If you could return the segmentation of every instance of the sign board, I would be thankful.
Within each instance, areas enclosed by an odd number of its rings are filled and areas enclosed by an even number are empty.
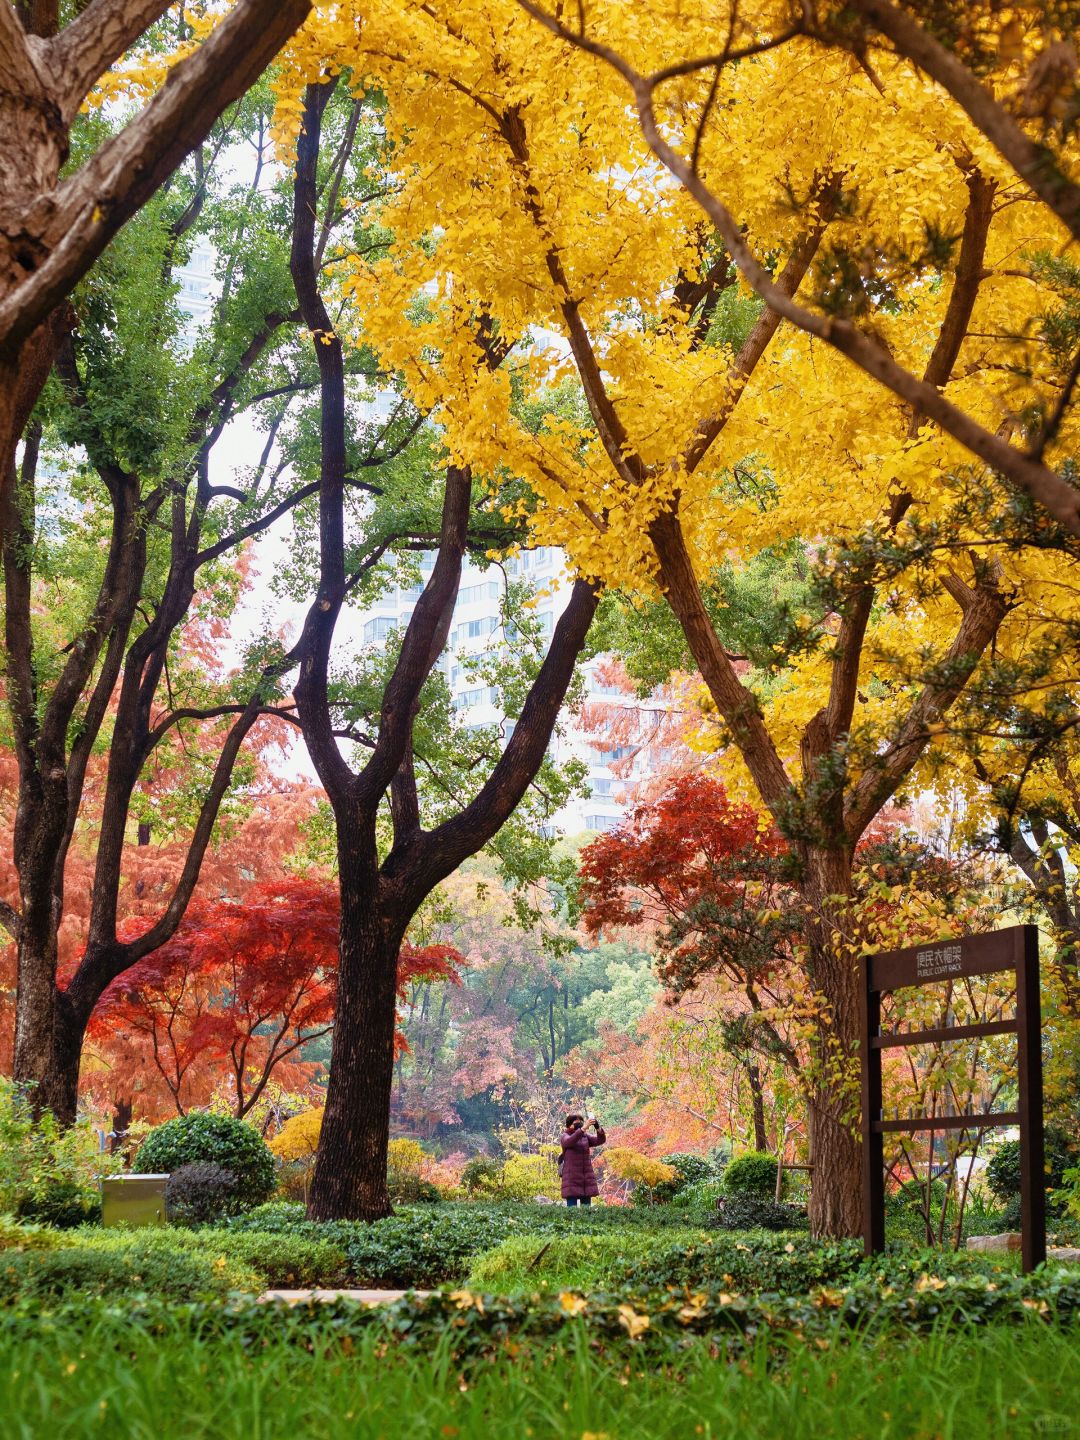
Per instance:
[[[1041,1041],[1037,927],[1027,924],[947,942],[940,942],[862,957],[860,964],[863,1164],[863,1231],[867,1255],[884,1250],[884,1134],[891,1132],[933,1132],[1019,1126],[1022,1248],[1023,1270],[1029,1271],[1046,1258]],[[1017,1035],[1018,1097],[1017,1110],[885,1120],[882,1102],[882,1051],[1001,1034]],[[881,998],[883,991],[1006,971],[1015,972],[1015,1013],[1013,1019],[888,1034],[881,1032]]]

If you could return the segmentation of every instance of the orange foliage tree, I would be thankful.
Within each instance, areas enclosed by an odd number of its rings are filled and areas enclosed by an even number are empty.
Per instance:
[[[323,1068],[321,1062],[304,1058],[304,1049],[332,1028],[337,974],[340,908],[336,886],[325,882],[294,878],[253,887],[242,901],[196,902],[173,939],[128,971],[111,986],[94,1012],[88,1031],[94,1058],[86,1073],[86,1088],[100,1099],[107,1096],[119,1112],[134,1099],[148,1117],[224,1099],[239,1118],[251,1113],[271,1081],[313,1096]],[[404,945],[399,968],[399,994],[418,981],[458,980],[463,957],[449,945],[418,947]]]

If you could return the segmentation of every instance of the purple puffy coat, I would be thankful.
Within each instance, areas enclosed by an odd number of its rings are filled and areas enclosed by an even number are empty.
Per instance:
[[[591,1149],[606,1143],[606,1136],[603,1128],[598,1128],[596,1135],[590,1135],[583,1128],[573,1132],[567,1131],[562,1134],[561,1143],[563,1154],[561,1193],[563,1199],[593,1197],[598,1196],[598,1186],[591,1159]]]

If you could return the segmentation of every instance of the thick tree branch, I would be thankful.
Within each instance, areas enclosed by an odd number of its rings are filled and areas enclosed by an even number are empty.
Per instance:
[[[881,754],[871,760],[848,796],[844,811],[845,830],[852,845],[857,842],[869,823],[909,774],[996,635],[1009,606],[1000,589],[1000,567],[995,563],[978,576],[972,588],[956,575],[946,576],[942,583],[962,610],[961,622],[951,646],[939,668],[939,675],[926,683],[911,706],[896,737]]]
[[[99,79],[149,27],[170,8],[172,0],[91,0],[71,22],[48,43],[46,54],[51,72],[61,77],[57,98],[65,124],[71,123],[87,95]]]
[[[984,268],[986,244],[992,217],[996,184],[975,167],[968,166],[966,176],[969,197],[952,289],[943,321],[923,375],[924,382],[941,389],[948,382],[969,329],[974,306],[986,272]],[[858,678],[865,635],[877,589],[868,581],[856,589],[843,613],[836,639],[829,697],[821,732],[822,754],[833,747],[850,729],[858,690]],[[889,508],[888,525],[894,531],[911,503],[911,495],[900,493],[894,495]],[[908,429],[909,437],[917,436],[921,412],[916,408],[911,411]]]
[[[122,226],[138,210],[208,132],[215,119],[252,84],[308,15],[312,0],[238,0],[224,20],[192,55],[175,66],[162,88],[139,115],[58,188],[41,241],[46,253],[40,264],[0,302],[0,348],[8,349],[21,343],[64,298],[88,270]],[[10,13],[6,0],[0,13]]]
[[[741,752],[762,797],[775,815],[781,810],[791,790],[791,782],[763,718],[757,697],[740,681],[707,613],[677,513],[670,509],[660,514],[651,524],[648,532],[658,559],[665,596],[680,623],[693,656],[714,701]]]
[[[406,756],[421,690],[446,642],[456,599],[467,536],[472,487],[470,473],[453,465],[447,468],[443,515],[436,561],[430,577],[415,606],[405,632],[399,658],[384,692],[376,750],[357,779],[357,793],[361,803],[369,808],[377,805]]]
[[[575,665],[599,601],[596,587],[581,579],[575,582],[568,605],[555,628],[549,651],[528,693],[512,736],[499,760],[475,798],[458,813],[429,832],[414,832],[401,844],[396,842],[382,869],[384,883],[403,904],[415,908],[431,889],[492,838],[512,813],[539,770],[550,741],[552,730],[572,679]]]
[[[762,311],[731,365],[727,392],[720,408],[700,422],[683,456],[683,469],[689,474],[696,469],[727,422],[756,367],[779,326],[781,318],[778,312],[767,306]],[[816,182],[811,198],[815,219],[792,248],[792,252],[775,282],[779,290],[788,297],[795,294],[816,254],[825,231],[834,213],[839,195],[839,182],[833,178]]]

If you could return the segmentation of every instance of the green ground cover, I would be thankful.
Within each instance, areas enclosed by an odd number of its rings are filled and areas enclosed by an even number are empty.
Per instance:
[[[907,1250],[865,1261],[858,1242],[813,1242],[805,1234],[733,1233],[665,1214],[599,1210],[585,1214],[525,1205],[414,1206],[377,1225],[310,1225],[296,1207],[273,1205],[217,1227],[133,1231],[55,1230],[0,1221],[0,1404],[5,1436],[217,1437],[268,1440],[278,1436],[488,1437],[635,1440],[639,1437],[982,1436],[1068,1433],[1080,1396],[1080,1267],[1050,1264],[1031,1277],[1018,1274],[1014,1258]],[[254,1293],[268,1286],[367,1284],[441,1285],[433,1295],[370,1310],[347,1301],[290,1307],[257,1302]]]
[[[265,1327],[261,1337],[200,1330],[184,1315],[163,1313],[151,1324],[114,1307],[76,1323],[47,1321],[35,1329],[0,1327],[0,1409],[10,1438],[112,1436],[119,1440],[157,1440],[165,1434],[192,1440],[293,1440],[408,1436],[410,1440],[488,1440],[494,1434],[525,1440],[664,1440],[668,1437],[810,1440],[814,1437],[940,1437],[944,1440],[1069,1433],[1080,1403],[1080,1369],[1075,1362],[1080,1332],[1037,1320],[958,1329],[941,1321],[924,1335],[866,1333],[850,1337],[834,1319],[815,1340],[760,1334],[728,1361],[709,1338],[689,1338],[676,1352],[660,1353],[639,1342],[600,1344],[584,1319],[568,1319],[559,1338],[547,1343],[510,1341],[484,1364],[463,1365],[450,1331],[414,1344],[388,1347],[384,1327],[373,1324],[357,1333],[326,1315]]]

